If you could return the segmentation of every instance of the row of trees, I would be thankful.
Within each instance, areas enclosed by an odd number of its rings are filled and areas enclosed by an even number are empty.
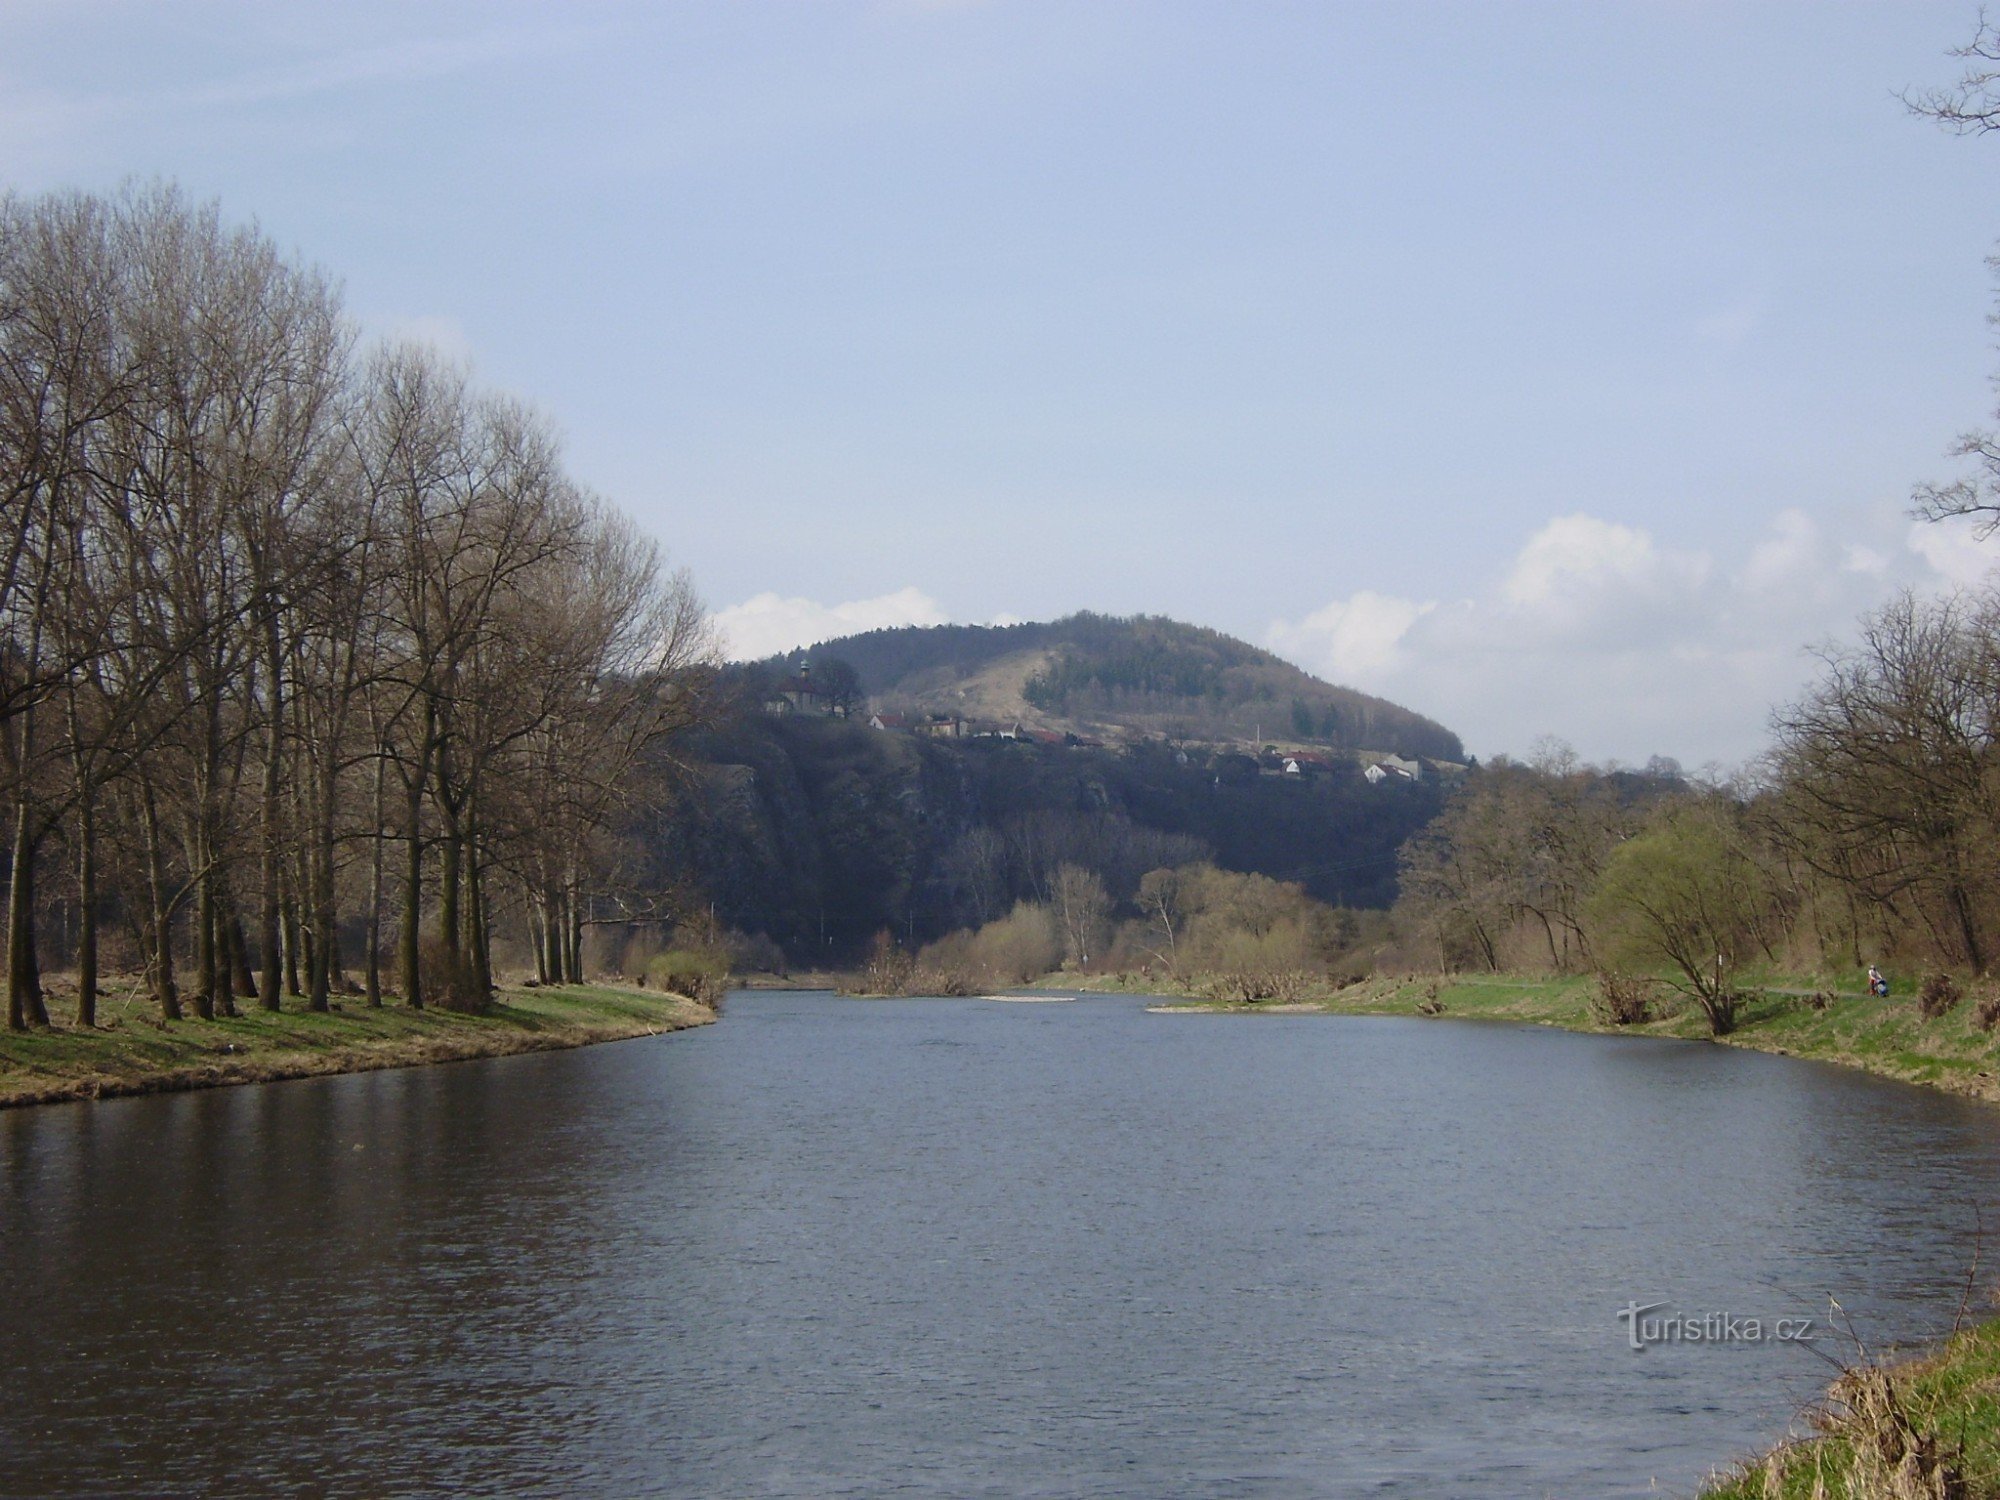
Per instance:
[[[1146,870],[1122,896],[1087,866],[1066,862],[1054,866],[1036,897],[1019,900],[1004,914],[948,934],[915,953],[900,951],[888,931],[880,932],[859,978],[863,988],[933,994],[970,993],[987,986],[1029,982],[1060,968],[1081,973],[1150,974],[1171,985],[1222,998],[1254,1000],[1292,996],[1352,964],[1366,924],[1380,929],[1383,913],[1360,914],[1316,901],[1296,884],[1219,868],[1204,859]]]
[[[1445,968],[1547,967],[1559,972],[1631,964],[1665,969],[1725,1027],[1733,975],[1750,961],[1806,969],[1890,961],[1986,970],[2000,952],[2000,597],[1990,593],[1930,600],[1905,595],[1864,620],[1857,642],[1826,655],[1820,679],[1800,700],[1774,713],[1774,749],[1742,785],[1692,785],[1671,776],[1594,771],[1559,753],[1522,766],[1499,762],[1474,774],[1432,825],[1405,847],[1399,919],[1419,954]]]
[[[0,758],[9,815],[8,1025],[46,1022],[42,967],[53,943],[77,968],[76,1022],[92,1025],[106,931],[128,934],[163,1017],[231,1011],[238,996],[275,1009],[287,989],[320,1010],[357,959],[371,1003],[381,1000],[391,939],[394,983],[408,1002],[482,1003],[492,984],[495,922],[529,936],[542,978],[579,977],[582,924],[618,880],[619,819],[663,774],[665,740],[701,716],[710,637],[695,593],[628,521],[566,476],[548,424],[419,345],[387,344],[362,352],[332,284],[248,230],[162,186],[109,198],[72,194],[0,199]]]

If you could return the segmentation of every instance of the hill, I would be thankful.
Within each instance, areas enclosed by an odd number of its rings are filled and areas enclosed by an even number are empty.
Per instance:
[[[1150,870],[1202,860],[1299,884],[1322,901],[1353,907],[1387,907],[1395,898],[1400,845],[1436,815],[1451,785],[1443,776],[1369,783],[1356,760],[1338,756],[1321,776],[1262,774],[1247,756],[1235,771],[1220,773],[1208,757],[1153,740],[1116,748],[879,732],[862,719],[763,711],[752,695],[686,744],[690,780],[677,806],[641,841],[655,879],[686,891],[727,927],[771,939],[800,967],[857,962],[874,933],[886,928],[911,946],[1006,915],[1017,901],[1045,900],[1057,869],[1072,863],[1096,873],[1121,912],[1131,911],[1140,880]]]
[[[1460,739],[1441,724],[1391,702],[1323,681],[1270,653],[1217,631],[1157,616],[1113,617],[1083,612],[1056,621],[1013,625],[905,627],[872,631],[823,642],[803,654],[816,667],[842,660],[855,669],[873,708],[882,711],[952,715],[979,720],[1011,721],[1118,742],[1162,738],[1233,743],[1274,742],[1463,760]]]

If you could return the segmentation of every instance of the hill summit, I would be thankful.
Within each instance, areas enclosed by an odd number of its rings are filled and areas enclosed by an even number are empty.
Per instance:
[[[1082,612],[1051,622],[998,626],[952,625],[882,629],[830,640],[781,659],[821,667],[840,661],[852,666],[875,712],[1008,722],[1118,742],[1157,737],[1229,743],[1284,743],[1463,760],[1458,736],[1429,718],[1383,699],[1323,681],[1269,652],[1215,630],[1159,616],[1115,617]]]

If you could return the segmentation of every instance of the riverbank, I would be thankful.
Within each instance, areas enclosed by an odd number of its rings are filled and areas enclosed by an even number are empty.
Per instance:
[[[1820,990],[1824,1007],[1814,1007],[1812,986],[1774,980],[1766,987],[1749,986],[1736,1031],[1717,1039],[1721,1043],[1843,1065],[1984,1100],[2000,1102],[2000,1034],[1978,1030],[1969,998],[1938,1020],[1923,1018],[1911,993],[1886,999]],[[1594,979],[1448,976],[1436,978],[1377,978],[1285,1002],[1241,1003],[1174,997],[1162,1008],[1176,1012],[1254,1014],[1434,1015],[1548,1025],[1579,1031],[1708,1040],[1707,1023],[1692,1005],[1675,1008],[1658,1020],[1627,1026],[1604,1025],[1591,1014]],[[1097,976],[1082,980],[1065,974],[1060,981],[1087,989],[1147,994],[1168,988],[1145,976]]]
[[[114,992],[100,1005],[101,1025],[89,1031],[63,1026],[0,1035],[0,1108],[69,1100],[156,1093],[427,1064],[581,1046],[683,1029],[715,1020],[715,1012],[681,996],[619,987],[583,985],[502,991],[492,1009],[481,1016],[433,1010],[413,1011],[394,1003],[377,1008],[347,996],[325,1015],[290,1008],[274,1014],[251,1007],[236,1018],[162,1023],[140,997]]]
[[[1932,1353],[1883,1366],[1860,1365],[1834,1382],[1826,1408],[1816,1415],[1817,1434],[1781,1445],[1725,1475],[1701,1491],[1702,1500],[1868,1500],[1872,1497],[1932,1495],[1987,1497],[2000,1494],[2000,1323],[1998,1319],[1964,1330]],[[1900,1468],[1905,1471],[1900,1485],[1888,1480]]]

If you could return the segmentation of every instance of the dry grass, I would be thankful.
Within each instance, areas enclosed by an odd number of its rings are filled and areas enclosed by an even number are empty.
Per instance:
[[[1861,1353],[1831,1386],[1825,1405],[1811,1416],[1813,1435],[1780,1446],[1735,1470],[1702,1492],[1706,1500],[1989,1500],[2000,1495],[2000,1321],[1965,1330],[1927,1358],[1884,1365]]]

